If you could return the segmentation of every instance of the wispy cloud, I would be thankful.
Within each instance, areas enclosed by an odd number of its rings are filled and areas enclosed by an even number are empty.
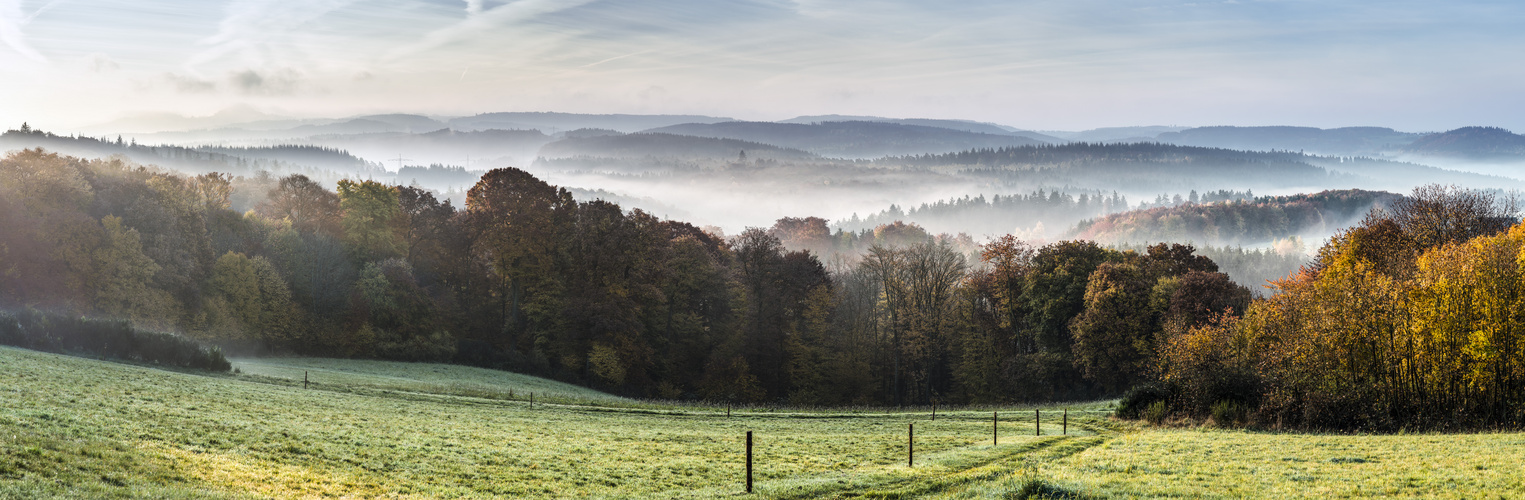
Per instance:
[[[30,45],[21,29],[32,20],[32,16],[24,15],[22,9],[21,0],[0,0],[0,41],[14,51],[29,59],[40,62],[46,62],[48,59]]]
[[[166,73],[164,76],[165,81],[171,85],[177,92],[189,94],[204,93],[216,90],[216,84],[211,81],[201,79],[196,77],[183,75],[172,73]]]
[[[1441,3],[1418,0],[1028,0],[640,0],[0,0],[0,61],[0,93],[9,109],[74,107],[82,115],[129,106],[213,109],[243,99],[292,108],[374,112],[397,107],[421,112],[464,113],[526,108],[569,111],[702,113],[756,119],[827,113],[970,118],[1027,127],[1087,127],[1145,122],[1250,124],[1272,122],[1331,126],[1371,123],[1432,130],[1468,122],[1520,126],[1514,114],[1525,67],[1506,63],[1525,42],[1525,4],[1508,0],[1463,0]],[[16,62],[51,61],[48,72]],[[124,91],[143,99],[120,99]]]
[[[273,44],[280,42],[312,21],[356,2],[358,0],[233,0],[227,5],[217,33],[200,41],[206,48],[192,55],[185,64],[188,71],[195,72],[198,66],[235,54],[246,57],[245,63],[259,66],[273,63],[269,59]]]
[[[457,42],[474,38],[488,32],[506,28],[533,20],[541,16],[574,8],[593,2],[595,0],[520,0],[484,10],[481,1],[468,1],[467,11],[470,15],[455,24],[429,32],[416,42],[393,51],[388,58],[396,59],[430,51]]]
[[[229,75],[229,80],[233,87],[245,94],[256,95],[276,95],[289,94],[296,90],[301,76],[292,69],[278,70],[261,72],[252,70],[235,71]]]

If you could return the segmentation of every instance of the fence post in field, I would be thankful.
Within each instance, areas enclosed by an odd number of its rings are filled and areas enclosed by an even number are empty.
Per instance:
[[[992,428],[993,446],[998,445],[998,412],[994,411],[992,413]]]
[[[1035,436],[1041,436],[1041,427],[1040,410],[1035,409]]]
[[[1064,409],[1062,424],[1062,434],[1067,436],[1067,409],[1068,408]]]
[[[308,372],[304,370],[304,389],[307,389],[309,384]]]
[[[726,410],[726,414],[728,418],[731,417],[732,405],[732,403],[728,402]]]
[[[746,431],[746,492],[751,493],[753,489],[753,431]]]
[[[908,424],[908,467],[912,467],[914,464],[914,424]]]
[[[937,402],[934,400],[932,404],[932,410],[931,421],[935,421],[937,409]]]
[[[529,398],[529,407],[533,409],[534,401],[534,393],[530,391]]]

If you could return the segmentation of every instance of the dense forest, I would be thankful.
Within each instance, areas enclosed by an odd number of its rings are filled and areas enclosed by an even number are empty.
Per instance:
[[[1373,208],[1384,206],[1400,196],[1385,192],[1353,189],[1324,191],[1319,193],[1261,197],[1224,202],[1212,201],[1212,195],[1198,202],[1196,193],[1190,194],[1193,199],[1184,203],[1107,215],[1084,221],[1076,225],[1066,236],[1111,244],[1162,241],[1194,242],[1206,245],[1269,245],[1276,241],[1296,237],[1317,241],[1353,223]]]
[[[1227,274],[1234,282],[1244,285],[1258,298],[1275,292],[1272,282],[1282,279],[1309,263],[1311,259],[1306,252],[1308,245],[1304,240],[1295,237],[1281,241],[1269,248],[1220,247],[1206,246],[1196,247],[1197,253],[1214,261],[1219,267],[1220,272]],[[1146,245],[1117,245],[1116,248],[1142,250]]]
[[[24,123],[19,129],[9,130],[0,135],[0,150],[39,148],[82,157],[108,157],[120,155],[128,160],[194,174],[215,172],[238,175],[251,175],[262,172],[298,173],[312,177],[337,179],[342,176],[390,176],[379,164],[369,163],[344,151],[325,147],[295,144],[258,147],[228,147],[218,146],[196,147],[139,144],[132,139],[59,135],[31,128]]]
[[[1193,189],[1210,189],[1214,186],[1247,186],[1255,188],[1299,188],[1358,182],[1359,178],[1310,164],[1300,153],[1252,152],[1151,143],[1112,144],[1068,143],[1064,144],[977,149],[952,153],[894,157],[876,160],[875,164],[935,168],[959,168],[960,174],[1000,185],[1038,182],[1084,189],[1128,189],[1132,191],[1177,192]]]
[[[1151,142],[1127,143],[1096,143],[1075,142],[1057,145],[1034,145],[993,148],[978,148],[943,154],[928,154],[883,158],[880,162],[926,166],[960,165],[993,167],[1031,165],[1053,165],[1095,163],[1113,163],[1146,165],[1152,163],[1179,164],[1213,164],[1255,166],[1299,170],[1306,170],[1303,154],[1292,152],[1257,152],[1205,147],[1185,146]]]
[[[1333,237],[1310,266],[1276,283],[1279,293],[1253,303],[1242,317],[1225,316],[1167,340],[1158,353],[1161,382],[1141,387],[1125,400],[1126,411],[1155,419],[1187,414],[1274,427],[1392,431],[1407,428],[1483,428],[1516,427],[1525,422],[1525,297],[1521,253],[1525,248],[1525,229],[1512,202],[1486,193],[1430,185],[1394,202],[1390,210],[1372,212],[1362,223]]]
[[[1142,252],[1108,250],[1091,243],[1065,242],[1033,249],[1010,237],[984,249],[982,266],[965,257],[973,243],[929,236],[914,225],[891,224],[854,237],[867,248],[861,260],[828,268],[811,252],[784,249],[789,228],[812,231],[825,221],[783,220],[771,230],[753,229],[727,240],[693,226],[601,201],[575,202],[569,193],[512,168],[490,171],[468,194],[461,210],[418,188],[345,179],[333,191],[298,174],[279,179],[249,213],[230,211],[236,187],[269,186],[219,174],[184,177],[113,160],[86,161],[30,149],[0,159],[0,232],[6,235],[0,293],[10,307],[31,307],[129,319],[140,326],[176,331],[236,351],[460,362],[548,375],[635,396],[793,402],[797,404],[968,402],[1092,397],[1118,393],[1144,374],[1146,343],[1118,351],[1107,338],[1118,324],[1135,333],[1181,329],[1248,300],[1249,294],[1188,247],[1159,245]],[[1117,302],[1109,288],[1150,291],[1148,303]]]
[[[1160,142],[1180,145],[1256,151],[1306,151],[1310,153],[1351,156],[1358,155],[1376,155],[1399,148],[1418,139],[1422,134],[1399,132],[1389,128],[1373,127],[1350,127],[1327,129],[1285,126],[1251,127],[1209,126],[1162,133],[1154,138]]]
[[[964,197],[927,203],[906,210],[894,205],[883,211],[860,218],[856,214],[851,218],[835,222],[838,228],[849,231],[858,231],[898,221],[917,224],[930,230],[948,232],[964,232],[980,235],[1000,235],[1029,230],[1033,239],[1042,238],[1046,228],[1060,229],[1075,221],[1128,209],[1127,198],[1116,193],[1088,192],[1073,193],[1057,190],[1049,191],[1041,189],[1027,194]]]
[[[1376,429],[1519,425],[1525,389],[1520,310],[1522,232],[1512,201],[1484,192],[1434,186],[1397,199],[1331,240],[1306,267],[1274,283],[1278,293],[1257,299],[1203,252],[1230,261],[1250,259],[1245,251],[1162,244],[1113,250],[1085,240],[1032,246],[1009,234],[984,245],[897,222],[858,232],[832,231],[820,218],[790,218],[725,239],[715,232],[602,201],[576,202],[570,193],[513,168],[490,171],[467,193],[462,209],[414,187],[342,179],[334,190],[297,174],[262,183],[215,173],[186,177],[115,160],[83,160],[27,149],[0,159],[0,299],[9,307],[124,319],[141,328],[173,331],[232,351],[455,362],[545,375],[631,396],[819,405],[961,403],[1087,399],[1124,394],[1123,413],[1155,418],[1185,415],[1274,427]],[[44,329],[27,327],[28,342],[49,345]],[[229,209],[236,196],[258,201],[245,213]],[[129,330],[98,322],[104,335],[120,337]],[[203,352],[164,345],[192,362]],[[237,193],[267,189],[262,198]]]

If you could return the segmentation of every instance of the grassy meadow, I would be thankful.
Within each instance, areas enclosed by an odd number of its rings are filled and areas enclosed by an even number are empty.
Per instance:
[[[1525,498],[1525,434],[1330,436],[1207,430],[1147,430],[1111,420],[1105,404],[1069,406],[1070,435],[1059,435],[1060,407],[1043,408],[1043,436],[1033,436],[1032,408],[1003,408],[1000,445],[991,446],[990,408],[940,411],[935,421],[924,411],[746,408],[725,417],[725,409],[628,400],[533,377],[450,365],[296,358],[233,360],[238,373],[212,376],[0,347],[0,498],[705,498],[743,496],[743,433],[754,430],[757,498],[872,498],[1351,497],[1368,496]],[[908,423],[916,424],[915,467],[905,466]],[[533,409],[523,399],[530,390],[538,395]],[[302,388],[304,370],[313,383]]]

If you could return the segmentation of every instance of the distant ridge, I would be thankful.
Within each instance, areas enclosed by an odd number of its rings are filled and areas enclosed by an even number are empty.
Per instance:
[[[816,157],[809,152],[743,140],[692,136],[661,133],[637,133],[633,134],[569,137],[545,145],[540,151],[540,156],[547,159],[582,157],[621,158],[705,158],[738,159],[744,150],[748,159],[807,159]]]
[[[1024,130],[994,123],[952,119],[935,119],[917,118],[903,119],[868,116],[834,115],[815,115],[813,116],[801,116],[785,120],[781,120],[776,123],[810,124],[815,123],[856,121],[890,123],[905,125],[915,125],[997,135],[1009,135],[1025,137],[1045,142],[1054,143],[1066,142],[1065,139],[1037,132]]]
[[[687,124],[651,129],[646,132],[675,134],[744,140],[803,150],[825,156],[849,158],[876,158],[885,156],[944,153],[972,149],[1045,144],[1041,141],[1024,137],[978,133],[934,127],[862,121],[826,122],[805,124],[766,122],[744,122],[734,121],[710,124]]]
[[[1159,134],[1184,130],[1190,127],[1168,126],[1126,126],[1122,127],[1105,127],[1076,132],[1064,131],[1040,131],[1040,132],[1069,141],[1082,142],[1147,142],[1156,138]]]
[[[1525,156],[1525,136],[1515,134],[1503,128],[1474,126],[1423,136],[1404,149],[1405,152],[1423,155],[1452,156],[1483,158],[1506,156]]]
[[[1157,141],[1176,145],[1222,148],[1249,151],[1300,151],[1315,154],[1342,156],[1377,155],[1385,151],[1397,150],[1419,138],[1420,134],[1401,132],[1389,128],[1375,127],[1350,127],[1330,129],[1288,126],[1242,127],[1232,126],[1210,126],[1163,133],[1156,136]]]
[[[712,123],[734,121],[730,118],[696,115],[644,115],[622,114],[587,114],[548,112],[494,112],[450,119],[449,126],[454,129],[467,131],[489,129],[536,129],[549,134],[564,131],[588,128],[614,130],[627,133],[685,123]]]

